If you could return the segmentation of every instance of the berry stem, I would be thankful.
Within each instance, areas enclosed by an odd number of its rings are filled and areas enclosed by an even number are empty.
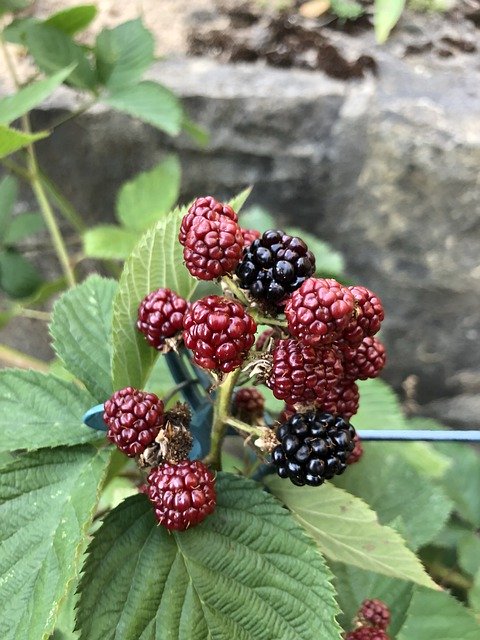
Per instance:
[[[264,427],[255,427],[233,417],[228,416],[226,419],[228,424],[238,430],[251,435],[255,435],[261,437],[265,429]]]
[[[232,278],[228,276],[224,276],[222,280],[228,290],[242,303],[247,306],[248,313],[250,314],[257,324],[271,325],[283,327],[287,327],[287,323],[286,320],[280,320],[273,318],[264,316],[256,311],[255,307],[253,307],[251,302],[240,288],[236,284]]]
[[[226,286],[229,291],[234,294],[235,297],[248,307],[250,306],[250,302],[247,297],[244,293],[236,284],[233,279],[229,276],[223,276],[222,281]]]

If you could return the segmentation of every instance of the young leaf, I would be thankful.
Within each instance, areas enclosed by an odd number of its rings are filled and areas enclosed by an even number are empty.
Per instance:
[[[118,88],[102,99],[107,104],[115,109],[140,119],[171,135],[177,135],[181,130],[183,115],[181,104],[175,95],[162,85],[151,81],[144,81],[135,85]]]
[[[182,128],[198,145],[202,147],[206,147],[210,139],[210,136],[207,130],[190,119],[184,115],[182,122]]]
[[[50,329],[53,341],[53,347],[59,358],[68,370],[76,375],[99,402],[106,400],[112,393],[113,389],[110,372],[111,358],[111,332],[113,299],[117,289],[117,282],[93,274],[81,284],[65,293],[55,304]]]
[[[135,246],[138,240],[138,233],[133,232],[115,225],[100,225],[87,230],[83,235],[84,251],[88,257],[100,259],[126,259]]]
[[[177,155],[169,155],[165,160],[149,171],[140,173],[131,180],[122,185],[117,198],[117,216],[120,222],[128,228],[137,231],[143,231],[174,207],[178,199],[180,187],[181,169]]]
[[[480,625],[472,614],[454,598],[445,592],[434,592],[421,589],[415,589],[408,612],[406,621],[398,636],[398,640],[425,640],[429,638],[438,638],[442,640],[478,640],[480,636]]]
[[[334,618],[338,611],[330,582],[330,574],[323,560],[294,521],[272,496],[265,493],[253,482],[222,473],[217,479],[218,501],[216,512],[194,529],[170,535],[165,529],[156,525],[151,506],[145,496],[130,497],[107,517],[91,544],[82,582],[78,620],[82,640],[104,640],[112,637],[113,630],[120,640],[165,638],[233,640],[268,640],[275,637],[284,640],[340,640],[340,629]]]
[[[302,488],[296,487],[289,482],[278,478],[269,478],[267,482],[269,488],[292,512],[299,522],[313,538],[322,552],[333,561],[339,561],[389,576],[418,583],[435,589],[437,586],[426,573],[417,557],[408,549],[399,534],[391,528],[380,525],[374,512],[363,501],[328,483],[315,492],[310,487]]]
[[[45,24],[52,26],[68,35],[73,35],[78,32],[84,30],[93,20],[97,14],[97,9],[95,5],[89,4],[72,7],[62,10],[54,14],[45,20]]]
[[[14,94],[6,97],[0,100],[0,124],[8,124],[12,122],[16,119],[44,101],[70,74],[74,69],[76,65],[72,64],[53,75],[42,80],[33,83],[21,89]]]
[[[331,0],[330,4],[332,12],[340,18],[344,20],[354,20],[358,18],[365,13],[365,9],[360,3],[353,0]]]
[[[100,488],[109,458],[109,452],[85,445],[75,447],[47,449],[24,455],[0,470],[0,637],[4,640],[38,640],[49,636],[53,629],[60,605],[68,584],[76,575],[86,533],[92,519]]]
[[[68,78],[68,83],[82,89],[94,89],[96,82],[95,75],[83,48],[75,43],[72,38],[53,26],[43,23],[31,25],[27,30],[25,37],[27,46],[38,67],[47,74],[54,73],[70,65],[75,65]]]
[[[24,45],[25,43],[25,38],[27,30],[33,25],[39,22],[36,18],[28,17],[26,18],[18,18],[14,20],[3,29],[2,36],[5,41],[13,44]]]
[[[154,39],[152,34],[142,23],[140,19],[136,19],[124,23],[112,29],[104,29],[98,36],[95,49],[97,61],[97,73],[100,81],[113,91],[117,89],[121,90],[130,85],[136,84],[154,60]]]
[[[40,373],[35,371],[5,369],[0,372],[0,451],[29,450],[85,443],[99,438],[99,433],[82,424],[82,415],[95,404],[95,400],[91,395],[76,384],[62,380],[54,375]]]
[[[0,251],[0,288],[12,298],[23,298],[34,293],[42,281],[37,270],[30,262],[14,249]]]
[[[401,518],[403,525],[402,533],[412,548],[417,548],[433,540],[444,526],[453,507],[452,503],[441,489],[434,485],[430,479],[424,477],[402,459],[401,450],[402,444],[389,443],[388,448],[381,442],[364,445],[364,453],[360,462],[350,467],[346,473],[334,481],[336,485],[361,498],[376,512],[381,523],[393,526],[395,518]]]
[[[9,223],[15,202],[16,202],[18,193],[18,182],[13,176],[4,176],[0,181],[0,240],[3,241],[5,233],[8,228]]]
[[[243,207],[246,201],[250,195],[253,188],[251,185],[243,190],[233,198],[228,203],[234,210],[238,214]]]
[[[142,389],[158,353],[148,345],[143,336],[136,330],[136,324],[139,304],[146,295],[157,288],[164,287],[170,288],[186,299],[190,298],[196,286],[197,282],[189,273],[183,264],[183,248],[178,241],[178,234],[182,217],[186,213],[185,209],[177,209],[168,216],[164,217],[151,229],[144,234],[126,263],[119,284],[119,288],[114,301],[112,376],[115,389],[131,385]]]
[[[6,229],[5,235],[3,241],[6,246],[12,246],[24,238],[35,234],[44,229],[45,227],[44,219],[40,213],[30,212],[26,212],[12,218],[10,223]]]
[[[31,143],[47,137],[50,133],[46,131],[33,133],[26,133],[0,124],[0,159],[9,155],[31,144]]]
[[[391,31],[398,21],[405,7],[406,0],[374,0],[374,26],[377,42],[381,44],[387,40]]]

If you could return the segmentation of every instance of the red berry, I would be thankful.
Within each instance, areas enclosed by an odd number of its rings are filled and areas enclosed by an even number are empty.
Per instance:
[[[356,434],[354,438],[355,447],[348,457],[346,462],[349,465],[357,463],[363,455],[363,448],[360,437]]]
[[[149,444],[154,441],[163,423],[164,404],[155,394],[128,387],[114,393],[104,404],[104,411],[103,418],[108,427],[107,438],[129,457],[134,457],[142,453]]]
[[[358,387],[355,382],[341,378],[329,391],[326,399],[321,405],[322,410],[348,420],[358,411],[359,403],[359,392]]]
[[[386,630],[390,622],[390,611],[387,605],[382,601],[378,599],[367,599],[362,603],[357,616],[358,621],[362,624]]]
[[[166,463],[153,469],[148,476],[148,485],[147,494],[154,507],[156,518],[160,524],[171,530],[181,531],[198,524],[214,511],[216,504],[215,479],[214,474],[200,461],[183,460],[177,464]]]
[[[237,221],[237,215],[233,209],[228,205],[218,201],[211,196],[197,198],[190,207],[187,214],[183,218],[180,229],[179,236],[180,243],[185,246],[187,235],[191,228],[194,219],[198,217],[217,222],[222,215],[236,223]]]
[[[272,329],[266,329],[258,336],[255,347],[257,351],[262,351],[266,345],[270,337],[271,338],[274,334],[274,330]]]
[[[303,404],[301,405],[321,404],[327,399],[329,391],[337,382],[343,372],[339,351],[333,347],[321,347],[317,349],[303,344],[294,339],[284,339],[276,342],[273,352],[273,365],[266,383],[277,399],[283,399],[288,405]]]
[[[194,218],[187,234],[183,254],[186,266],[189,271],[193,276],[202,280],[212,280],[223,276],[234,271],[240,260],[243,249],[243,238],[238,224],[225,216],[220,216],[218,220],[210,220],[206,218],[198,217]]]
[[[391,640],[387,634],[384,630],[373,627],[362,627],[350,632],[345,636],[345,640]]]
[[[374,378],[379,375],[385,364],[386,359],[385,346],[375,337],[365,337],[361,343],[357,348],[342,349],[344,360],[345,378],[350,380]]]
[[[265,406],[265,399],[261,392],[253,387],[244,387],[239,389],[235,395],[234,402],[234,406],[237,413],[252,417],[259,417],[263,415]]]
[[[255,240],[261,237],[261,233],[259,231],[252,229],[248,229],[240,228],[243,238],[244,242],[244,246],[245,248],[250,246],[254,240]]]
[[[145,297],[139,306],[138,315],[137,327],[140,332],[144,334],[149,344],[160,351],[165,345],[165,339],[174,336],[183,329],[183,318],[188,306],[188,302],[169,289],[161,288],[152,292]]]
[[[191,349],[196,363],[203,368],[227,373],[239,367],[245,358],[255,339],[256,324],[241,304],[230,299],[212,295],[194,302],[184,318],[184,341],[187,348]]]
[[[384,318],[384,311],[382,303],[379,297],[367,288],[362,286],[350,286],[349,288],[355,299],[355,311],[354,315],[343,332],[342,338],[354,347],[362,341],[365,336],[372,336],[377,333]]]
[[[302,284],[300,288],[291,295],[285,307],[285,313],[288,323],[288,327],[291,334],[307,344],[313,345],[328,344],[338,339],[352,317],[354,309],[354,298],[352,293],[345,287],[333,279],[322,279],[310,278]]]

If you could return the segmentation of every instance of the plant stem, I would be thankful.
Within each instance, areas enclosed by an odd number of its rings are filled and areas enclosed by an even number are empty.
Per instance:
[[[287,321],[264,316],[260,313],[257,312],[255,308],[251,306],[251,303],[244,292],[238,287],[231,277],[225,276],[221,279],[227,287],[242,303],[248,307],[248,312],[258,324],[262,324],[273,325],[283,327],[287,327]]]
[[[32,309],[30,309],[23,307],[19,307],[16,311],[15,315],[26,318],[40,320],[40,321],[49,322],[51,318],[51,314],[49,312]]]
[[[435,579],[446,585],[468,591],[472,586],[472,581],[458,572],[450,568],[444,566],[439,563],[434,563],[428,567],[428,569]]]
[[[233,427],[242,432],[247,433],[250,435],[256,435],[260,437],[263,433],[264,428],[256,426],[249,425],[246,423],[230,416],[227,416],[226,420],[227,424]]]
[[[71,202],[66,199],[60,191],[58,187],[48,175],[42,170],[40,170],[42,182],[54,203],[55,203],[65,219],[67,220],[78,233],[82,234],[87,228],[81,216],[74,207]]]
[[[31,177],[27,170],[22,167],[18,164],[5,158],[3,158],[0,162],[8,170],[19,177],[30,183]]]
[[[0,360],[10,366],[26,369],[30,369],[42,372],[48,372],[49,368],[48,364],[38,359],[5,345],[0,345]]]
[[[222,383],[217,390],[217,396],[214,405],[214,412],[211,439],[211,443],[210,452],[206,458],[205,462],[217,470],[221,470],[221,447],[228,424],[231,399],[235,384],[240,373],[240,368],[238,368],[227,375]]]
[[[49,124],[49,129],[53,130],[74,118],[88,111],[91,107],[95,105],[98,99],[96,95],[95,97],[85,102],[83,105],[61,117]]]
[[[244,293],[235,283],[231,277],[227,276],[223,276],[222,280],[228,288],[241,302],[249,307],[250,303],[247,297]]]

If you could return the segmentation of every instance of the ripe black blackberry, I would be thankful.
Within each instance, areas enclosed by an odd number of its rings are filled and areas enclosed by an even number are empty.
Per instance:
[[[236,274],[241,288],[248,290],[253,298],[263,304],[267,309],[274,310],[281,305],[287,296],[300,287],[303,282],[315,273],[315,257],[301,238],[289,236],[280,230],[268,230],[258,239],[254,240],[250,246],[245,248],[242,259],[236,270]]]
[[[272,452],[272,460],[278,474],[282,478],[289,478],[293,484],[300,486],[307,484],[311,486],[320,486],[324,481],[344,472],[347,466],[346,461],[354,446],[355,428],[341,418],[319,411],[311,410],[303,413],[296,413],[278,428],[277,437],[280,442]]]

